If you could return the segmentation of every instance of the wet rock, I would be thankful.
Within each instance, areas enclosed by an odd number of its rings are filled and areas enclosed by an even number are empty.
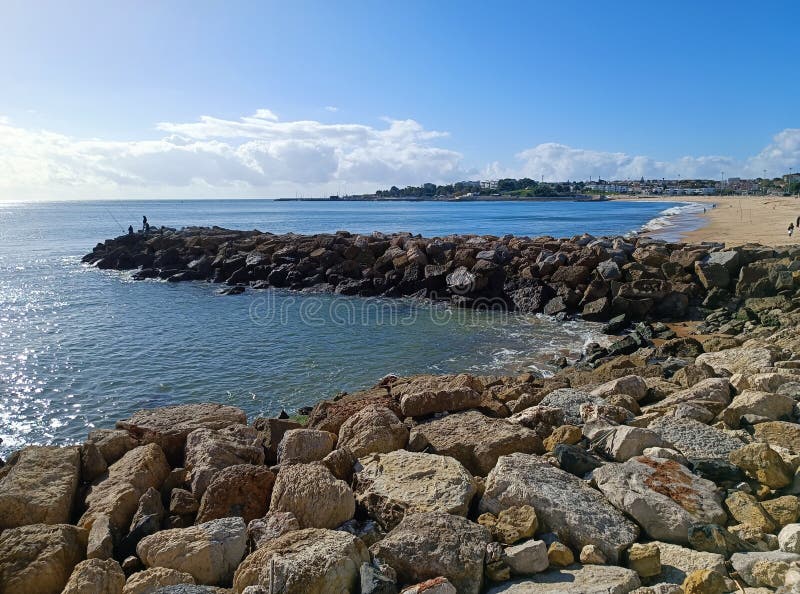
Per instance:
[[[275,480],[275,474],[265,467],[253,465],[234,465],[221,470],[215,475],[202,497],[197,515],[197,524],[220,518],[239,516],[246,522],[262,517],[266,513]]]
[[[427,512],[407,515],[400,524],[383,539],[370,548],[372,555],[394,568],[400,582],[413,583],[441,576],[446,577],[455,587],[459,593],[476,594],[480,592],[483,580],[484,555],[490,539],[488,530],[461,517],[439,512]]]
[[[651,538],[687,545],[689,529],[695,523],[706,523],[724,524],[727,518],[715,485],[694,475],[685,467],[673,461],[641,456],[629,460],[623,464],[609,464],[594,471],[594,478],[598,487],[613,505],[633,518]]]
[[[420,424],[412,429],[408,449],[419,450],[427,448],[430,452],[452,457],[461,462],[470,473],[485,477],[494,466],[500,456],[513,452],[542,453],[544,449],[541,440],[535,431],[504,419],[496,419],[488,417],[477,411],[467,411]]]
[[[317,463],[295,464],[284,468],[278,473],[273,490],[269,510],[277,512],[292,512],[302,528],[335,528],[353,517],[355,510],[355,499],[351,488],[344,482],[335,478],[324,465]]]
[[[497,514],[503,509],[514,506],[529,505],[535,509],[542,529],[555,532],[561,541],[580,549],[587,544],[596,544],[612,564],[618,562],[621,552],[637,539],[638,528],[609,503],[601,493],[589,487],[578,478],[552,466],[537,456],[517,453],[501,457],[487,479],[485,492],[480,504],[480,511]]]
[[[226,467],[244,464],[260,465],[264,463],[265,456],[258,432],[255,428],[242,425],[233,424],[218,430],[203,428],[194,430],[186,437],[186,467],[190,472],[191,490],[195,497],[200,499],[216,474]]]
[[[183,463],[183,451],[187,436],[193,431],[199,428],[218,430],[233,424],[247,424],[246,415],[242,410],[234,407],[212,403],[203,403],[172,406],[138,411],[129,419],[117,422],[117,428],[126,430],[136,439],[143,443],[154,443],[159,445],[173,465],[180,467]]]
[[[94,594],[122,594],[125,583],[125,576],[119,564],[113,560],[88,559],[77,564],[74,569],[64,589],[62,594],[84,594],[90,591]]]
[[[137,554],[147,567],[166,567],[190,574],[199,584],[216,585],[229,583],[246,550],[246,526],[241,517],[216,520],[190,527],[164,530],[143,539],[137,546]]]
[[[386,530],[394,528],[406,514],[418,512],[437,511],[466,516],[471,501],[476,492],[472,477],[458,461],[448,457],[423,453],[415,453],[400,450],[384,454],[375,454],[362,460],[363,469],[355,475],[355,491],[357,503]]]
[[[409,432],[407,428],[390,409],[376,405],[372,405],[363,408],[343,423],[340,429],[338,443],[340,447],[348,447],[356,458],[373,453],[386,453],[404,448],[408,442]]]
[[[65,524],[33,524],[4,530],[0,535],[0,592],[12,594],[60,594],[67,583],[74,568],[85,556],[87,531]]]
[[[63,448],[31,446],[20,451],[3,470],[4,475],[0,480],[0,530],[28,524],[56,524],[69,522],[78,485],[80,470],[80,457],[78,448],[72,447]]]
[[[108,476],[100,483],[91,487],[86,497],[86,510],[78,523],[81,527],[89,529],[98,517],[107,516],[111,529],[124,533],[130,525],[133,516],[138,506],[140,497],[150,488],[158,489],[171,471],[163,451],[153,442],[129,451],[120,459],[109,467]]]

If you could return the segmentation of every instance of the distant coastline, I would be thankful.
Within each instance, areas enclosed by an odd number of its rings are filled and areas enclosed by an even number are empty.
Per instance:
[[[283,202],[485,202],[489,201],[502,202],[552,202],[556,201],[571,202],[601,202],[613,200],[609,196],[589,195],[580,194],[565,196],[520,196],[505,194],[501,195],[484,195],[476,196],[440,197],[421,196],[417,197],[408,196],[400,197],[377,197],[372,195],[334,196],[326,198],[277,198],[276,201]]]

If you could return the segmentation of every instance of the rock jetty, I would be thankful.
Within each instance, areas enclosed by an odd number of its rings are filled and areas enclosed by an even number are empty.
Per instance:
[[[514,238],[421,240],[407,235],[360,237],[342,234],[309,237],[193,230],[114,240],[96,248],[92,260],[105,268],[142,267],[168,279],[199,268],[195,260],[206,258],[207,267],[194,278],[258,284],[281,269],[281,285],[301,290],[327,283],[330,290],[368,280],[373,290],[432,296],[424,282],[427,267],[445,267],[444,287],[485,262],[496,265],[498,296],[513,305],[518,291],[550,292],[544,303],[580,294],[572,309],[606,298],[609,315],[626,302],[618,329],[629,331],[608,348],[591,347],[581,359],[552,375],[383,377],[374,387],[317,403],[302,423],[287,416],[249,419],[241,409],[209,402],[139,411],[112,429],[94,429],[80,446],[30,447],[12,454],[0,470],[0,593],[34,594],[93,592],[105,594],[309,594],[482,594],[695,594],[800,592],[800,250],[750,246],[734,249],[618,239],[527,240]],[[697,313],[698,333],[679,337],[656,319],[666,301],[679,304],[686,319]],[[492,290],[488,284],[470,293],[449,292],[455,304]],[[423,275],[413,283],[402,285],[410,266]],[[334,272],[357,266],[361,280]],[[474,261],[468,266],[459,251],[468,250]],[[454,246],[436,253],[437,242]]]

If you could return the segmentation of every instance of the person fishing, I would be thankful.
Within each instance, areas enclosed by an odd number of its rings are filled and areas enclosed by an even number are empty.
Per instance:
[[[128,230],[128,234],[133,236],[134,232],[132,225],[129,225]]]
[[[148,227],[149,226],[148,224],[147,217],[145,216],[143,216],[142,223],[142,230],[145,231]]]

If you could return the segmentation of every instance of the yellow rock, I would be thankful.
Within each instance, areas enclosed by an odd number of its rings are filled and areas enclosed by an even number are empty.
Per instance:
[[[558,567],[565,567],[574,563],[575,561],[574,555],[571,549],[565,545],[559,542],[553,542],[548,549],[548,559],[551,566]]]
[[[693,571],[687,576],[683,583],[683,590],[684,594],[723,594],[726,589],[726,583],[724,577],[718,573],[707,569]]]

